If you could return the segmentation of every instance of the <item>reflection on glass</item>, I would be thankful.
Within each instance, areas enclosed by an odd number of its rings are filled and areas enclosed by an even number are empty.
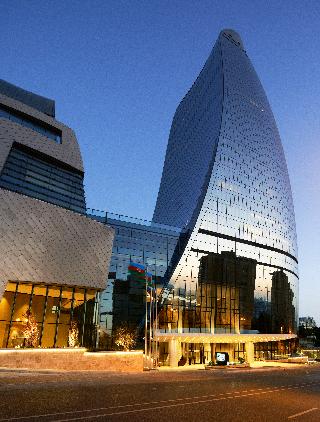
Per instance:
[[[295,329],[295,298],[289,281],[290,273],[286,273],[271,266],[263,266],[254,259],[238,255],[232,250],[218,253],[198,254],[197,261],[190,256],[188,261],[194,264],[189,268],[190,278],[187,272],[181,272],[180,277],[184,277],[185,283],[184,287],[169,288],[168,296],[163,301],[163,305],[159,312],[159,329],[169,332],[197,332],[217,334],[222,333],[293,333]]]

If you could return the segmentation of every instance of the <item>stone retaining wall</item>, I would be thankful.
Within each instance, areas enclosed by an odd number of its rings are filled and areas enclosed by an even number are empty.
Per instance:
[[[38,369],[70,370],[79,371],[85,370],[100,371],[131,372],[143,372],[143,351],[121,352],[88,352],[83,348],[69,349],[0,349],[0,367],[11,368]]]

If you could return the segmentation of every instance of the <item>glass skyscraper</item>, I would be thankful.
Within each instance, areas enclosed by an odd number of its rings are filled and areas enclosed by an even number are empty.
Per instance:
[[[288,348],[288,339],[294,339],[297,325],[298,287],[298,268],[295,221],[291,190],[285,158],[275,120],[264,90],[246,52],[240,36],[232,30],[223,30],[202,70],[194,83],[179,105],[173,118],[159,192],[152,222],[181,227],[187,235],[183,248],[176,254],[167,277],[167,288],[163,291],[158,334],[164,363],[174,364],[183,356],[197,360],[212,359],[215,350],[228,350],[235,358],[245,351],[252,355],[254,343],[256,355],[271,356],[276,347]]]

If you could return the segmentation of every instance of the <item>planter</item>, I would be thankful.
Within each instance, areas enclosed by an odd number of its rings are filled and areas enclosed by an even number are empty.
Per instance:
[[[0,349],[0,367],[11,368],[36,369],[47,369],[69,371],[80,371],[84,370],[99,371],[132,372],[143,372],[143,351],[134,351],[126,352],[122,351],[90,352],[83,348],[44,349],[38,348],[34,349]]]
[[[210,365],[205,366],[205,370],[210,370],[221,369],[225,370],[228,369],[232,370],[233,369],[243,369],[250,368],[250,365],[248,364],[237,364],[233,365],[220,365],[208,366]]]

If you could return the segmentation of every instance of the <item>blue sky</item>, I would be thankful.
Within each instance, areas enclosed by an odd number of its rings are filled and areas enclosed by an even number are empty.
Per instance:
[[[238,31],[265,89],[277,121],[286,155],[295,203],[300,263],[300,315],[313,315],[320,324],[320,258],[319,233],[320,183],[319,164],[320,42],[319,32],[320,2],[298,0],[266,1],[148,0],[32,1],[0,0],[0,17],[1,30],[0,47],[2,62],[0,77],[27,89],[56,100],[57,118],[75,130],[81,147],[86,171],[85,185],[88,206],[147,219],[151,219],[158,189],[171,121],[176,107],[201,69],[221,29],[232,28]]]

